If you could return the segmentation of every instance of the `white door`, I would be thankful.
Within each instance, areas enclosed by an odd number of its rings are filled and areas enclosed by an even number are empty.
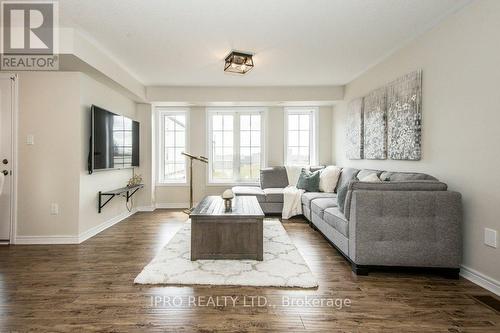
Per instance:
[[[13,103],[14,81],[10,75],[0,75],[0,163],[0,226],[0,241],[10,241],[12,214],[13,187],[12,175],[13,165]]]

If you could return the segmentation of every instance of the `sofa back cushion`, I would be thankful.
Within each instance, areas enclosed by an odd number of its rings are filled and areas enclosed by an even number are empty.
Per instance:
[[[337,183],[336,192],[343,186],[347,186],[351,180],[355,179],[360,170],[359,169],[349,168],[343,168],[338,181]]]
[[[346,201],[349,189],[349,185],[344,185],[340,187],[339,187],[337,191],[337,196],[338,208],[341,213],[344,213],[346,205]],[[346,208],[349,209],[349,207]]]
[[[309,169],[312,173],[313,172],[320,170],[322,170],[326,167],[324,166],[310,166]]]
[[[427,174],[422,173],[400,172],[395,172],[385,171],[380,175],[380,179],[383,181],[401,181],[422,180],[431,180],[436,181],[438,180],[434,177]]]
[[[275,167],[265,168],[261,169],[260,174],[261,189],[272,188],[284,188],[288,186],[288,178],[286,168],[282,166]]]
[[[365,169],[363,169],[359,171],[356,177],[356,178],[360,180],[367,177],[373,175],[371,174],[375,174],[378,178],[384,172],[380,170]]]
[[[336,166],[330,165],[321,170],[320,179],[319,190],[322,192],[327,192],[332,193],[334,192],[337,185],[340,174],[342,170],[341,168]]]
[[[381,181],[377,175],[376,173],[371,173],[361,178],[358,178],[358,179],[363,182],[381,182]],[[359,177],[359,175],[357,176]]]

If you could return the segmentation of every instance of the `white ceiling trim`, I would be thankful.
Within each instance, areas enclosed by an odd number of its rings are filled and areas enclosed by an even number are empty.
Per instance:
[[[225,103],[230,105],[243,104],[260,104],[264,105],[275,104],[309,102],[315,105],[331,105],[337,101],[343,100],[344,96],[344,86],[313,86],[297,87],[293,86],[289,87],[192,87],[154,86],[146,88],[146,99],[150,102],[156,103],[161,102],[170,102],[174,103],[185,102],[196,105],[205,104],[203,105],[212,104],[222,105]]]

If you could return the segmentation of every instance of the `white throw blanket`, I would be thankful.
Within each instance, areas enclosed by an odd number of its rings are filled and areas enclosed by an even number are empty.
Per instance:
[[[282,219],[288,219],[293,216],[302,214],[301,196],[305,191],[296,187],[297,186],[290,186],[286,187],[283,191],[284,203],[283,201]]]
[[[309,166],[305,167],[295,166],[286,166],[286,169],[289,182],[290,185],[283,190],[283,194],[284,200],[283,204],[282,217],[284,219],[288,219],[291,217],[302,214],[301,196],[306,191],[297,189],[296,185],[302,169],[309,170]]]

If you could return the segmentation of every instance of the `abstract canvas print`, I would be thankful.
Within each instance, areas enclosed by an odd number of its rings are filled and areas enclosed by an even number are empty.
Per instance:
[[[375,90],[364,98],[363,108],[364,118],[364,157],[367,159],[387,159],[387,128],[386,105],[386,87]]]
[[[346,157],[351,160],[363,158],[363,98],[359,98],[354,100],[349,103],[348,108],[347,120],[346,137]]]
[[[422,71],[416,71],[402,77],[388,85],[387,90],[388,130],[388,154],[390,159],[397,160],[420,160],[421,156],[421,105],[422,83]]]

